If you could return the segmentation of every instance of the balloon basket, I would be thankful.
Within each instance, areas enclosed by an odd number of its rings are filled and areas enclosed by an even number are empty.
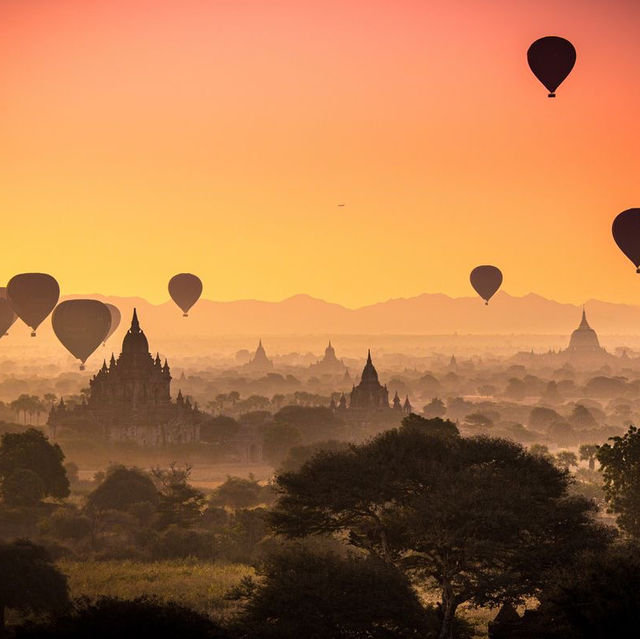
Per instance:
[[[85,369],[85,365],[83,364],[81,364],[79,368],[82,371],[86,370]]]
[[[31,333],[31,337],[36,337],[36,332],[34,331],[32,332]]]
[[[556,94],[554,93],[549,93],[548,96],[548,98],[555,98],[556,96]]]
[[[183,313],[183,317],[188,317],[188,313]]]
[[[637,267],[636,269],[636,273],[640,273],[640,267]]]

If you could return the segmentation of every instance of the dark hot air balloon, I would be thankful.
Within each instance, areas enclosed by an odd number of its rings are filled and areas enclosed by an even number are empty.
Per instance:
[[[103,345],[115,331],[118,327],[120,323],[121,319],[121,313],[117,307],[109,303],[105,303],[105,306],[109,309],[111,316],[111,325],[109,330],[106,336],[103,341]]]
[[[624,211],[615,218],[612,225],[612,234],[617,245],[636,267],[636,272],[640,274],[640,208],[632,208]]]
[[[31,337],[35,337],[37,328],[41,323],[51,312],[58,302],[60,291],[57,281],[51,275],[39,273],[25,273],[14,276],[7,285],[7,295],[15,313],[32,329]]]
[[[51,320],[54,332],[65,348],[81,362],[80,370],[84,370],[86,360],[106,338],[111,326],[111,314],[108,307],[100,301],[88,299],[74,299],[62,302],[54,309]]]
[[[536,40],[529,48],[527,52],[528,63],[533,73],[549,92],[548,98],[555,98],[555,91],[566,78],[573,68],[576,60],[576,51],[573,45],[566,39],[556,36],[548,36]]]
[[[176,304],[180,307],[183,312],[183,316],[187,318],[189,309],[197,302],[202,292],[203,286],[201,280],[195,275],[188,273],[181,273],[172,277],[169,282],[168,289],[171,297]]]
[[[485,301],[485,305],[488,304],[489,299],[494,295],[502,284],[503,278],[501,271],[497,267],[490,265],[481,265],[472,270],[470,276],[470,280],[473,287],[476,291]]]
[[[0,287],[0,336],[8,335],[7,331],[13,324],[16,321],[17,317],[7,297],[6,291],[6,287]]]

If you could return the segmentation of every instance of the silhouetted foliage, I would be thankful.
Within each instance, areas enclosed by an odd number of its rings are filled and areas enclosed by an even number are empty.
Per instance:
[[[241,636],[280,639],[337,639],[421,637],[430,636],[427,632],[436,628],[438,623],[435,612],[423,610],[417,597],[404,574],[392,566],[372,557],[341,557],[331,552],[311,552],[296,547],[283,549],[269,556],[259,570],[262,580],[257,583],[251,579],[245,580],[240,588],[236,588],[233,596],[247,600],[241,619]]]
[[[508,639],[623,639],[637,636],[640,625],[640,562],[637,546],[614,546],[605,552],[589,553],[572,564],[562,567],[539,596],[540,604],[536,610],[527,612],[520,621],[512,626]]]
[[[604,485],[605,498],[611,511],[617,514],[617,523],[628,535],[640,540],[640,431],[632,425],[625,435],[611,438],[609,443],[600,446],[596,455],[601,467]]]
[[[258,505],[262,503],[270,503],[274,498],[271,488],[267,486],[261,486],[252,474],[248,479],[237,477],[228,476],[226,481],[214,490],[209,500],[210,504],[214,506],[229,506],[233,508],[245,508]]]
[[[227,639],[230,635],[204,615],[176,603],[162,602],[149,598],[142,597],[131,600],[125,600],[109,597],[103,597],[94,602],[86,600],[77,602],[72,612],[55,618],[50,623],[40,624],[26,624],[16,629],[16,639],[107,639],[133,637],[140,637],[194,639]]]
[[[128,511],[133,504],[140,503],[148,503],[157,504],[159,500],[159,493],[150,476],[139,468],[128,468],[117,465],[109,468],[104,479],[95,490],[90,493],[87,500],[87,507],[91,510],[101,511],[110,510]]]
[[[349,448],[349,443],[335,440],[328,440],[326,441],[321,441],[306,445],[296,446],[290,449],[289,453],[280,466],[280,472],[285,472],[296,471],[305,463],[312,458],[318,453],[322,451],[332,452],[343,451]]]
[[[157,468],[152,471],[153,478],[159,483],[160,498],[158,503],[159,527],[164,528],[173,524],[183,527],[193,526],[201,518],[206,502],[204,494],[199,490],[195,488],[188,483],[191,467],[187,466],[182,470],[172,463],[167,470]]]
[[[271,519],[276,531],[291,536],[324,533],[347,534],[350,543],[392,563],[400,565],[418,578],[435,581],[440,591],[443,610],[442,639],[449,638],[456,607],[467,601],[477,605],[498,604],[534,594],[539,590],[549,570],[560,562],[567,561],[584,548],[604,545],[610,535],[590,520],[594,506],[584,498],[568,496],[569,476],[544,457],[531,455],[511,441],[488,438],[429,437],[410,429],[388,431],[368,443],[342,453],[320,454],[295,473],[285,473],[276,478],[281,495]]]
[[[31,481],[32,489],[17,496],[10,494],[11,488],[19,488],[20,481],[9,481],[8,488],[5,484],[6,480],[17,471],[29,471],[38,476],[41,481],[42,495],[58,498],[63,498],[69,495],[69,483],[63,463],[64,455],[60,447],[56,444],[51,444],[41,431],[34,429],[29,429],[22,433],[5,433],[2,437],[0,445],[0,479],[2,481],[4,500],[17,498],[20,502],[27,494],[32,498],[35,494],[35,481]]]
[[[200,436],[202,441],[211,443],[226,442],[234,438],[238,433],[240,429],[240,425],[234,418],[222,415],[207,420],[200,425]]]
[[[442,437],[454,437],[459,436],[459,431],[455,424],[448,420],[444,420],[438,417],[430,418],[425,418],[416,414],[412,413],[402,419],[401,426],[401,430],[413,430],[427,436]]]
[[[5,627],[5,608],[28,612],[49,612],[64,609],[68,604],[68,590],[66,577],[56,568],[45,549],[27,540],[18,540],[10,543],[0,542],[0,635],[2,635]]]
[[[265,460],[274,466],[278,466],[286,457],[292,447],[298,445],[301,440],[301,434],[298,428],[286,423],[277,423],[266,426],[263,433],[263,453]]]

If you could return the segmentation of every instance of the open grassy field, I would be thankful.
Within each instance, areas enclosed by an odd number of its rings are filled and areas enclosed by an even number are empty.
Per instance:
[[[125,560],[121,561],[80,562],[65,560],[58,562],[58,566],[68,577],[72,597],[86,596],[92,599],[103,595],[120,597],[129,599],[144,595],[153,596],[163,600],[171,600],[205,613],[216,619],[222,619],[233,611],[233,603],[225,600],[224,594],[245,576],[253,574],[253,569],[243,564],[225,564],[205,563],[193,560],[163,561],[148,563]]]

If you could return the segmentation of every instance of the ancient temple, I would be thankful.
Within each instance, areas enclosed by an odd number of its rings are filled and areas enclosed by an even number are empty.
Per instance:
[[[389,402],[388,391],[386,387],[381,385],[378,378],[378,374],[372,362],[370,351],[369,350],[367,361],[363,370],[360,383],[352,388],[350,399],[350,408],[364,410],[377,410],[389,408]]]
[[[261,373],[270,372],[273,368],[273,362],[269,359],[260,339],[259,343],[254,355],[250,361],[243,366],[243,370],[250,372]]]
[[[331,375],[342,374],[345,372],[346,368],[343,362],[337,358],[335,350],[330,341],[326,347],[324,357],[314,364],[310,365],[310,372],[316,375]]]
[[[199,431],[202,415],[179,390],[175,403],[171,401],[170,391],[171,377],[168,361],[161,362],[158,354],[154,359],[149,351],[148,341],[140,325],[135,308],[131,325],[123,340],[122,351],[117,359],[112,355],[108,366],[106,360],[99,371],[90,381],[90,392],[87,402],[72,409],[67,408],[63,401],[51,410],[48,422],[53,435],[62,428],[80,425],[84,422],[99,426],[105,438],[111,441],[134,441],[142,445],[159,445],[171,443],[199,442]]]
[[[585,310],[583,308],[582,319],[577,329],[574,330],[570,338],[570,343],[565,353],[575,355],[591,355],[603,352],[604,350],[600,345],[596,332],[592,329],[588,323]]]

